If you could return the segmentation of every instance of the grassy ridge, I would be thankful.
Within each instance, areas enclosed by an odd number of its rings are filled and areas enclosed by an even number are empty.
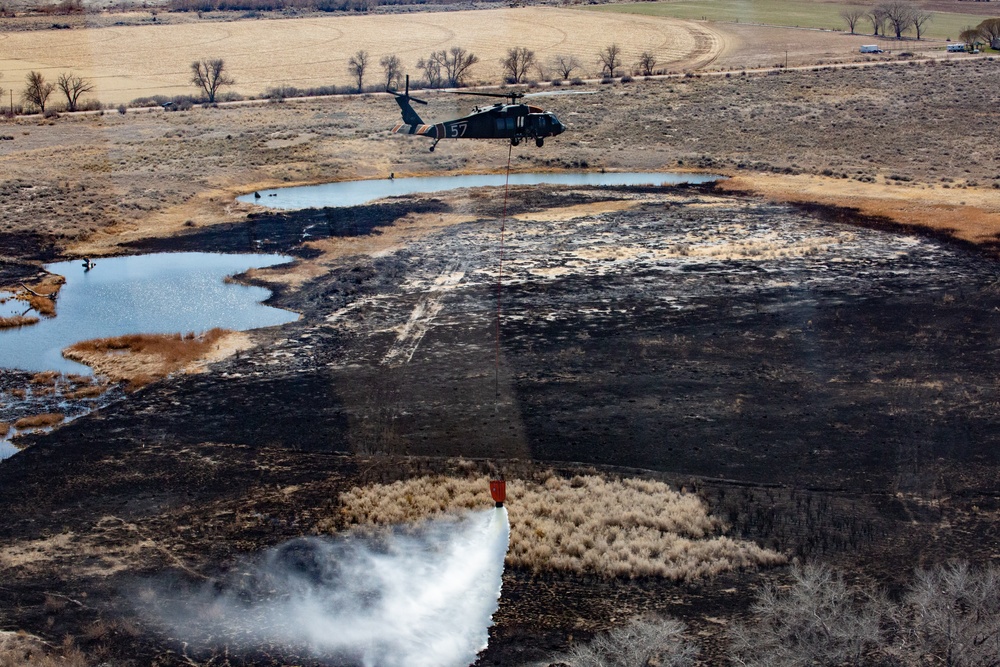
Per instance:
[[[870,4],[859,2],[828,3],[805,0],[739,0],[735,2],[724,0],[679,0],[670,2],[648,2],[629,4],[610,4],[584,8],[592,11],[624,13],[685,19],[719,21],[821,29],[846,30],[846,24],[839,13],[849,7],[866,7]],[[927,38],[957,40],[960,32],[967,27],[978,25],[985,17],[980,15],[945,12],[932,12],[933,16],[927,26],[925,33]],[[871,32],[870,22],[861,22],[856,31],[862,34]]]

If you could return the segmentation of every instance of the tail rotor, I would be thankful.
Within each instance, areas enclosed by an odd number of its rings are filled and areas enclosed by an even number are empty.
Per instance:
[[[426,105],[427,101],[413,97],[409,95],[409,75],[406,76],[405,93],[400,93],[394,89],[387,88],[387,92],[395,96],[396,101],[401,109],[403,122],[408,125],[420,125],[424,124],[420,117],[414,110],[410,104],[411,101]]]

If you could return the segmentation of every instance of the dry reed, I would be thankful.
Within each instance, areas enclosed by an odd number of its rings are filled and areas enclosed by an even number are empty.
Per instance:
[[[133,334],[109,338],[88,340],[73,345],[63,351],[63,357],[86,364],[115,381],[127,381],[126,390],[134,391],[156,380],[181,370],[209,355],[216,343],[231,332],[216,328],[202,334]]]
[[[40,385],[51,386],[55,385],[60,375],[58,372],[52,371],[47,371],[43,372],[37,373],[30,380],[31,384]]]
[[[51,650],[50,646],[37,637],[21,632],[0,631],[0,667],[87,667],[86,657],[74,644],[73,640],[68,636],[58,651]]]
[[[15,316],[5,317],[0,317],[0,329],[13,328],[35,324],[39,321],[39,317],[16,315]]]
[[[44,413],[18,419],[13,425],[19,430],[45,428],[53,426],[63,421],[65,417],[63,413]]]
[[[93,385],[80,388],[75,390],[64,392],[63,396],[68,399],[75,400],[85,398],[94,398],[100,396],[107,390],[107,386],[97,385]]]
[[[539,571],[550,570],[595,574],[610,577],[660,577],[673,580],[690,580],[731,570],[781,564],[787,559],[782,555],[751,543],[722,536],[723,523],[709,514],[705,505],[697,495],[678,493],[662,482],[633,479],[611,480],[596,476],[579,476],[569,479],[551,476],[543,483],[508,481],[509,512],[511,523],[511,538],[507,564]],[[436,514],[491,505],[485,479],[460,479],[436,476],[353,489],[341,495],[343,518],[352,525],[387,525],[417,521]]]

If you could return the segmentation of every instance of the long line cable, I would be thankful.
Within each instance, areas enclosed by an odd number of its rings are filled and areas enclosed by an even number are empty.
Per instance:
[[[498,409],[499,393],[500,346],[501,306],[502,275],[504,254],[504,238],[509,189],[509,182],[510,168],[513,144],[510,143],[506,171],[504,199],[500,231],[500,246],[497,287],[496,337],[495,344],[496,348],[495,365],[495,408]]]

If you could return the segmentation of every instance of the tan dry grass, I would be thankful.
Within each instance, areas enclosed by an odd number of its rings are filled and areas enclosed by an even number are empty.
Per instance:
[[[0,422],[0,438],[5,438],[10,431],[11,425],[7,422]]]
[[[64,357],[87,365],[116,382],[127,382],[126,390],[134,391],[155,380],[177,372],[199,372],[207,362],[217,361],[238,351],[250,347],[249,337],[244,333],[218,329],[213,329],[203,334],[135,334],[109,338],[84,341],[74,344],[62,352]]]
[[[48,428],[62,422],[65,418],[64,413],[44,413],[18,419],[13,425],[20,431],[32,429]]]
[[[49,386],[54,386],[61,375],[55,371],[46,371],[44,372],[36,373],[30,380],[31,384]]]
[[[39,322],[39,317],[25,316],[16,315],[18,316],[4,317],[0,317],[0,329],[9,328],[13,328],[35,324]]]
[[[42,539],[15,542],[0,549],[0,568],[19,568],[31,571],[42,571],[52,568],[69,567],[75,577],[93,576],[106,577],[135,567],[154,550],[160,549],[155,542],[141,534],[135,525],[125,523],[110,517],[104,517],[94,527],[90,533],[68,532]],[[110,531],[116,531],[116,539],[107,539]],[[86,558],[87,564],[81,563]]]
[[[738,176],[720,184],[723,190],[746,191],[761,195],[773,201],[815,203],[856,209],[864,215],[882,217],[902,225],[918,226],[967,242],[979,245],[994,243],[1000,238],[1000,199],[995,190],[978,189],[960,190],[856,182],[810,175],[778,175],[754,174]]]
[[[388,54],[397,54],[410,72],[416,74],[415,62],[436,50],[462,45],[480,57],[480,63],[474,67],[472,79],[496,83],[502,79],[500,60],[512,45],[533,49],[542,61],[561,54],[577,56],[587,77],[598,71],[597,51],[613,41],[621,45],[624,63],[633,64],[643,50],[654,50],[663,66],[690,66],[711,58],[722,48],[716,32],[694,22],[653,17],[610,15],[596,18],[591,14],[567,9],[528,7],[440,13],[416,13],[357,16],[315,16],[293,19],[110,27],[88,30],[51,30],[5,34],[5,54],[0,67],[13,80],[21,80],[30,70],[38,70],[52,79],[71,62],[75,72],[95,82],[94,97],[106,103],[127,102],[140,96],[190,94],[197,92],[189,82],[189,63],[205,57],[223,58],[237,82],[233,89],[247,96],[262,93],[269,87],[287,84],[301,87],[354,84],[346,66],[350,56],[361,49],[368,51],[371,64]],[[376,85],[380,72],[376,64],[370,71],[368,82]]]
[[[54,650],[51,645],[36,636],[23,632],[0,631],[0,667],[86,667],[87,663],[86,656],[75,646],[71,637],[67,637],[60,649]]]
[[[552,475],[543,482],[508,481],[508,507],[511,524],[511,540],[506,563],[539,571],[562,571],[616,577],[659,577],[675,580],[690,580],[732,570],[779,564],[786,561],[782,555],[747,542],[721,536],[723,523],[710,515],[700,497],[676,492],[664,483],[635,479],[611,480],[596,476],[577,476],[569,480]],[[351,525],[389,525],[416,521],[445,512],[490,506],[486,478],[464,479],[434,476],[354,489],[341,495],[344,517]]]

